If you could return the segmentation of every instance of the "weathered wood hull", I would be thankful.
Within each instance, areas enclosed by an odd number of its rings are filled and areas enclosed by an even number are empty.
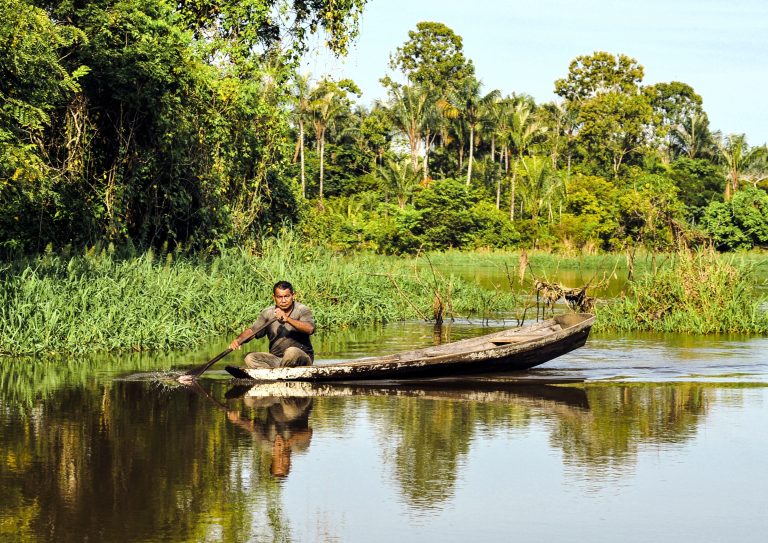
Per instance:
[[[264,381],[359,381],[412,379],[516,371],[532,368],[580,347],[585,343],[594,320],[594,315],[573,313],[559,316],[547,321],[444,345],[379,357],[374,357],[333,364],[271,369],[244,369],[227,367],[227,371],[237,378]]]

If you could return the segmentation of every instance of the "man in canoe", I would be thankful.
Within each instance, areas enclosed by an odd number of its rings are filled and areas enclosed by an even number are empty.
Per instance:
[[[315,332],[315,324],[311,310],[305,305],[296,301],[293,286],[288,281],[278,281],[273,288],[273,297],[275,304],[262,310],[255,322],[228,345],[232,349],[239,349],[242,344],[254,338],[269,337],[269,352],[252,352],[247,354],[244,359],[245,366],[250,369],[302,366],[311,365],[314,359],[314,353],[309,337]]]

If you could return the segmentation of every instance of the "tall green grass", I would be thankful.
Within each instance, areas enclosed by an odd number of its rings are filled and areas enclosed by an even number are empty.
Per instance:
[[[700,334],[721,333],[768,333],[768,313],[765,299],[755,295],[754,283],[751,278],[751,266],[734,258],[728,259],[709,251],[682,252],[674,256],[669,265],[655,274],[648,274],[631,284],[627,295],[598,308],[596,330],[639,330]]]
[[[118,258],[112,250],[93,248],[78,256],[47,254],[29,261],[8,264],[0,273],[0,351],[6,354],[77,353],[98,351],[165,350],[184,348],[225,332],[238,332],[253,321],[263,307],[271,303],[271,288],[275,281],[283,279],[293,282],[299,299],[310,306],[320,327],[377,323],[430,316],[436,293],[449,301],[449,309],[458,315],[484,314],[514,308],[515,300],[511,294],[489,293],[458,278],[430,275],[398,259],[383,261],[366,257],[341,257],[326,250],[305,245],[291,232],[265,241],[257,255],[238,250],[207,259],[167,253]]]

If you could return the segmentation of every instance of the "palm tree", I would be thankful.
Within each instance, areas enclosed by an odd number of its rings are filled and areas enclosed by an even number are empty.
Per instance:
[[[719,133],[716,142],[724,166],[726,181],[724,198],[729,201],[739,187],[740,181],[748,175],[755,174],[759,170],[765,171],[766,157],[768,151],[765,146],[749,148],[744,134],[738,135],[733,134],[723,138]]]
[[[516,103],[511,112],[510,120],[509,139],[512,145],[516,149],[517,157],[512,172],[511,183],[510,206],[510,220],[514,220],[517,172],[520,171],[518,164],[523,158],[530,145],[537,136],[546,132],[547,127],[532,118],[533,106],[526,101],[522,100]]]
[[[565,147],[566,159],[566,172],[570,173],[571,169],[572,151],[572,146],[578,124],[577,116],[578,112],[577,108],[570,107],[564,102],[553,102],[542,106],[548,114],[548,121],[553,129],[549,133],[548,139],[550,150],[550,156],[553,168],[556,168],[560,159],[561,147]]]
[[[509,101],[506,99],[502,99],[499,92],[485,102],[483,109],[483,130],[490,135],[491,142],[490,157],[491,162],[495,164],[496,156],[496,146],[497,140],[502,142],[502,150],[500,154],[500,163],[503,164],[505,149],[505,134],[509,126]],[[501,187],[501,176],[496,175],[496,208],[500,209]]]
[[[293,82],[292,95],[294,102],[293,116],[299,128],[299,134],[297,140],[296,149],[294,155],[293,160],[294,164],[299,157],[300,161],[300,168],[301,188],[302,196],[306,197],[305,163],[304,144],[305,127],[304,122],[311,112],[310,91],[309,86],[310,82],[310,78],[309,74],[304,75],[296,74]]]
[[[521,181],[521,196],[534,221],[537,222],[542,209],[548,208],[550,221],[552,220],[551,204],[556,196],[561,193],[563,186],[561,178],[552,167],[547,157],[539,156],[523,157],[520,162],[522,166],[524,174]]]
[[[312,120],[315,132],[317,150],[320,156],[319,181],[319,198],[323,200],[324,190],[324,155],[327,129],[344,110],[346,105],[343,100],[345,92],[333,82],[324,80],[315,88],[311,98],[310,106],[312,114]]]
[[[493,90],[484,96],[480,96],[480,82],[473,78],[466,78],[459,83],[448,98],[448,102],[457,113],[453,115],[464,121],[465,125],[469,130],[469,150],[466,185],[469,186],[471,182],[474,154],[475,140],[482,123],[487,105],[499,99],[501,91]]]
[[[409,145],[411,166],[414,171],[418,168],[418,152],[425,133],[431,125],[434,116],[435,98],[428,88],[416,85],[395,87],[391,89],[390,112],[392,122],[407,138]]]
[[[429,96],[428,105],[424,113],[423,124],[422,128],[424,137],[424,153],[422,169],[423,181],[426,183],[429,176],[429,155],[436,138],[441,132],[446,120],[441,113],[439,106],[438,90],[436,88],[424,86],[423,89]]]
[[[708,121],[706,113],[696,113],[694,112],[682,123],[673,128],[672,133],[672,147],[679,152],[684,152],[689,158],[693,159],[700,154],[707,138],[708,132]]]
[[[387,159],[384,166],[379,167],[377,171],[379,175],[385,182],[388,188],[394,191],[397,197],[399,206],[402,210],[418,184],[419,173],[418,168],[414,169],[408,157],[404,157],[398,160]]]

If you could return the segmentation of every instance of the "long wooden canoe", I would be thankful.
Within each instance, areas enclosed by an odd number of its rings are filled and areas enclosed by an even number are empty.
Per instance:
[[[394,380],[516,371],[532,368],[584,345],[595,319],[594,315],[583,313],[572,313],[557,316],[552,319],[525,326],[446,344],[383,356],[362,358],[344,362],[298,367],[284,367],[269,369],[243,369],[229,366],[225,369],[236,378],[260,381],[355,381]]]

